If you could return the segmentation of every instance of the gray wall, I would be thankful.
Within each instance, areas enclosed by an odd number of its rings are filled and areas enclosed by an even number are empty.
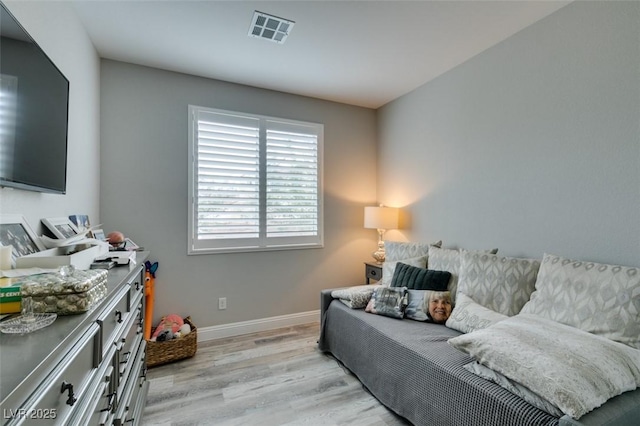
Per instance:
[[[71,214],[88,214],[94,223],[99,223],[99,146],[100,142],[99,135],[99,98],[99,58],[93,46],[73,9],[69,4],[61,2],[33,2],[5,1],[5,5],[63,73],[70,82],[69,106],[67,191],[65,195],[46,194],[12,189],[0,189],[0,213],[5,214],[23,214],[35,232],[40,235],[44,232],[39,221],[43,218],[65,217]]]
[[[319,306],[319,291],[326,287],[364,283],[364,262],[375,248],[376,231],[363,229],[363,206],[376,204],[376,119],[374,110],[323,101],[107,60],[103,60],[101,67],[101,216],[106,231],[119,230],[152,252],[152,260],[159,261],[154,318],[171,313],[191,315],[198,326],[203,327],[317,310]],[[325,249],[187,256],[188,131],[187,124],[187,108],[189,104],[324,123]],[[218,311],[217,305],[218,297],[228,297],[228,310]]]
[[[446,246],[473,249],[498,247],[503,255],[540,257],[546,252],[580,259],[640,266],[640,46],[640,2],[574,2],[429,83],[378,110],[379,142],[378,188],[380,201],[406,209],[409,227],[394,238],[427,241],[443,239]]]

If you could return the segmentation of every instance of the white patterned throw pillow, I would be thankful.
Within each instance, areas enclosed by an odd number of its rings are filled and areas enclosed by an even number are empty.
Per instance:
[[[457,297],[455,306],[449,318],[446,322],[446,326],[464,333],[467,333],[488,327],[498,322],[508,318],[508,316],[491,310],[477,303],[471,298],[467,296],[463,293],[459,293]]]
[[[540,266],[540,260],[509,257],[500,257],[496,255],[482,252],[470,252],[464,251],[461,255],[460,273],[458,283],[458,292],[456,297],[463,293],[472,298],[477,303],[491,310],[508,316],[512,316],[518,313],[529,299],[534,290],[538,271]]]
[[[404,242],[386,241],[385,246],[386,259],[383,265],[383,272],[380,284],[386,286],[390,286],[397,262],[401,262],[416,267],[426,268],[427,260],[430,246],[440,247],[442,244],[442,240],[430,244],[418,242]]]
[[[382,278],[380,282],[381,285],[388,287],[391,285],[394,274],[398,263],[403,263],[412,266],[422,268],[426,268],[428,256],[424,255],[419,257],[407,259],[403,259],[396,261],[390,261],[388,260],[383,263],[383,271]]]
[[[456,295],[460,267],[460,251],[456,249],[445,249],[437,247],[432,247],[429,252],[428,268],[433,270],[446,271],[451,273],[451,278],[448,289],[454,299]]]
[[[353,309],[360,309],[365,308],[375,290],[381,286],[377,285],[362,285],[358,286],[354,286],[347,288],[334,290],[331,294],[332,298],[338,299],[343,303]]]
[[[524,314],[533,314],[601,336],[640,349],[640,269],[636,268],[567,259],[556,255],[544,254],[533,293],[520,312]]]
[[[404,259],[408,259],[420,257],[428,255],[430,246],[434,246],[441,247],[443,241],[438,241],[430,244],[418,242],[407,242],[385,241],[385,253],[386,261],[398,261]]]
[[[447,271],[451,273],[451,279],[449,285],[449,290],[451,293],[452,300],[455,304],[461,263],[461,254],[467,250],[461,249],[444,249],[437,247],[432,247],[429,252],[428,268],[434,270]],[[493,249],[481,253],[497,254],[498,249]]]

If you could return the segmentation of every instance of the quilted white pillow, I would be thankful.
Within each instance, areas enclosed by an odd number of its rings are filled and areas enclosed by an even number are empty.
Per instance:
[[[396,267],[398,263],[403,263],[408,265],[422,268],[426,268],[428,256],[424,255],[419,257],[407,259],[401,259],[396,261],[392,261],[386,260],[383,264],[383,271],[382,278],[380,282],[381,285],[388,287],[390,286],[395,272]]]
[[[343,289],[339,289],[332,291],[331,295],[333,298],[338,299],[348,306],[353,309],[358,309],[365,308],[375,290],[382,286],[378,285],[362,285],[360,286],[355,286]]]
[[[572,260],[545,253],[538,275],[534,291],[529,301],[522,308],[521,313],[533,314],[577,328],[640,349],[640,269],[636,268]]]
[[[469,354],[481,364],[524,386],[556,406],[563,412],[576,419],[598,407],[611,398],[640,386],[640,351],[602,337],[534,315],[518,314],[489,327],[449,339],[449,344]]]
[[[451,278],[448,289],[452,295],[452,299],[456,297],[457,286],[460,268],[460,251],[456,249],[445,249],[437,247],[432,247],[429,251],[428,268],[433,270],[446,271],[451,273]]]
[[[500,257],[494,254],[479,252],[470,252],[464,251],[461,255],[461,262],[457,298],[462,292],[471,298],[477,303],[491,310],[508,316],[512,316],[518,313],[529,299],[535,288],[536,279],[540,264],[540,260],[532,259],[505,257]]]
[[[452,301],[455,302],[461,263],[461,253],[466,250],[460,249],[443,249],[439,247],[432,246],[429,251],[428,268],[433,270],[446,271],[451,273],[451,278],[448,289],[451,293]],[[498,249],[481,252],[494,254],[497,253]]]
[[[455,306],[450,316],[445,325],[450,328],[466,333],[485,328],[490,326],[509,317],[484,307],[463,293],[459,293],[456,302]]]
[[[434,246],[441,247],[443,241],[438,241],[430,244],[418,242],[407,242],[385,241],[385,255],[386,261],[400,261],[403,259],[408,259],[420,257],[428,255],[430,246]]]

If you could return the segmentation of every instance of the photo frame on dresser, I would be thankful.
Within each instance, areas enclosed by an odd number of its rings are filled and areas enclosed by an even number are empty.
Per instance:
[[[91,227],[90,220],[88,215],[70,215],[69,220],[75,225],[78,232],[89,231],[89,237],[96,237],[92,234],[95,233],[90,229]]]
[[[94,229],[92,230],[93,238],[95,238],[96,240],[103,241],[107,241],[107,238],[105,234],[103,229]]]
[[[6,215],[0,215],[0,245],[13,247],[11,259],[12,267],[15,267],[16,259],[22,256],[36,253],[45,249],[39,238],[31,228],[27,222],[25,217],[21,215]]]
[[[61,239],[65,239],[76,236],[79,232],[77,227],[71,221],[68,217],[61,217],[57,218],[45,218],[40,220],[46,227],[56,238]]]

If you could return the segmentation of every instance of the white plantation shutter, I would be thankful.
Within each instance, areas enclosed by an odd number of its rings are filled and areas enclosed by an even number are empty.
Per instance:
[[[322,247],[322,208],[321,171],[322,125],[290,121],[190,106],[189,115],[191,120],[190,139],[190,153],[189,254],[220,252]]]

